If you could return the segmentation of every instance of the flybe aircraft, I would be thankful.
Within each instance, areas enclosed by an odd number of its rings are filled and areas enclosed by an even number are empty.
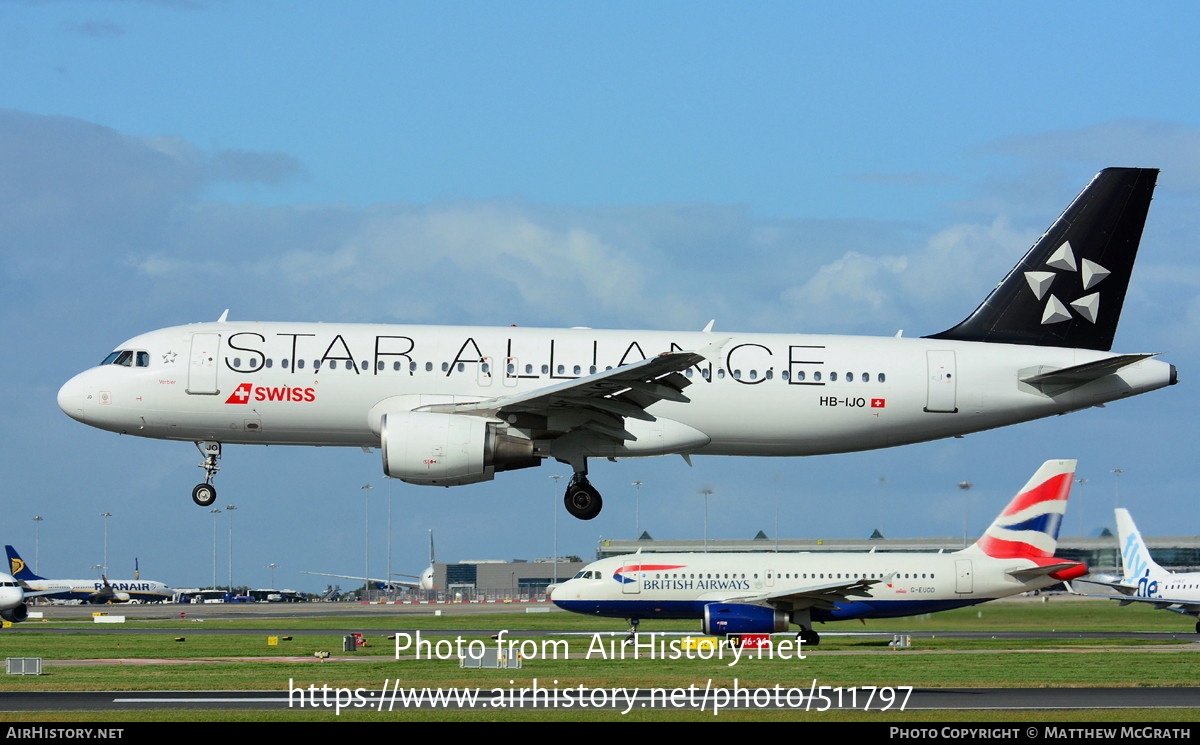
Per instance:
[[[906,616],[958,608],[1045,587],[1083,575],[1088,569],[1082,563],[1054,558],[1060,524],[1065,511],[1076,460],[1052,460],[1044,463],[974,545],[954,553],[723,553],[635,554],[604,559],[590,564],[551,593],[557,606],[577,613],[630,619],[633,633],[643,618],[701,619],[703,633],[714,635],[785,632],[791,623],[800,626],[799,638],[808,645],[820,643],[813,622]]]
[[[194,442],[204,458],[205,481],[193,488],[192,499],[203,507],[216,501],[213,481],[224,444],[380,447],[384,474],[413,484],[450,486],[489,481],[499,472],[533,467],[552,457],[574,469],[564,500],[569,513],[584,520],[600,514],[601,497],[588,479],[588,459],[668,455],[799,456],[869,450],[956,436],[1096,406],[1176,383],[1175,367],[1146,355],[1110,352],[1157,176],[1155,169],[1111,168],[1100,172],[973,313],[953,328],[922,338],[716,333],[711,322],[700,332],[243,322],[227,320],[162,329],[134,337],[61,387],[59,407],[79,422],[122,434]],[[931,293],[943,278],[930,276]]]
[[[1121,592],[1120,596],[1104,596],[1119,600],[1122,605],[1134,602],[1152,603],[1154,607],[1196,617],[1196,632],[1200,634],[1200,572],[1174,573],[1164,569],[1153,560],[1143,539],[1128,511],[1124,509],[1115,509],[1122,563],[1123,575],[1121,583],[1103,583]]]
[[[47,579],[34,574],[11,545],[5,545],[12,575],[31,593],[49,598],[78,600],[91,604],[123,603],[132,601],[145,602],[160,602],[172,600],[174,594],[171,589],[161,582],[140,579],[108,581],[103,575],[101,580],[67,579]]]

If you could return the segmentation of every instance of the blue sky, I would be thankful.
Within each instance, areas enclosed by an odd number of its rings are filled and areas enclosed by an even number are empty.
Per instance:
[[[959,480],[975,482],[966,509],[975,534],[1044,458],[1077,457],[1087,484],[1066,518],[1068,535],[1111,525],[1118,466],[1122,500],[1148,534],[1196,532],[1198,499],[1192,484],[1196,402],[1190,381],[1200,356],[1196,203],[1200,190],[1200,112],[1193,92],[1200,61],[1193,37],[1198,11],[1188,3],[947,4],[517,3],[114,2],[12,2],[0,7],[0,331],[10,352],[1,417],[8,541],[32,555],[33,515],[42,514],[42,569],[85,577],[102,556],[102,512],[110,512],[110,573],[125,576],[138,556],[145,574],[183,587],[211,580],[213,518],[187,498],[200,472],[192,445],[121,438],[71,422],[54,404],[58,385],[133,335],[162,326],[212,319],[303,320],[698,329],[714,317],[720,330],[920,335],[946,329],[968,314],[1095,172],[1110,164],[1163,169],[1115,349],[1157,352],[1180,367],[1181,385],[1099,410],[898,450],[803,459],[664,458],[593,466],[607,509],[591,524],[559,517],[561,550],[588,556],[599,538],[633,534],[633,480],[642,480],[642,526],[661,539],[702,533],[701,488],[712,488],[710,535],[733,538],[773,531],[777,506],[784,536],[957,535],[964,519]],[[425,530],[436,530],[440,560],[549,556],[552,514],[561,510],[556,463],[448,492],[384,481],[377,456],[353,450],[229,447],[217,482],[221,504],[235,503],[235,582],[264,586],[275,561],[279,584],[313,591],[324,585],[297,572],[363,570],[364,484],[368,484],[372,573],[384,571],[386,500],[393,500],[395,567],[418,572],[425,564]],[[219,515],[220,576],[225,577],[227,515]]]

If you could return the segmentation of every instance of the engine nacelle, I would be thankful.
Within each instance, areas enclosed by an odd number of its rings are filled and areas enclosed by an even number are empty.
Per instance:
[[[0,611],[0,617],[9,622],[14,623],[25,621],[28,617],[28,610],[26,605],[23,603],[13,608],[2,611]]]
[[[704,607],[702,629],[705,634],[716,636],[732,634],[758,634],[788,631],[788,616],[786,612],[763,606],[731,603],[711,603]]]
[[[510,434],[503,423],[472,416],[414,411],[405,411],[383,414],[380,424],[381,445],[384,471],[387,476],[415,484],[445,486],[461,485],[493,480],[495,472],[538,466],[542,459],[533,454],[533,441]]]

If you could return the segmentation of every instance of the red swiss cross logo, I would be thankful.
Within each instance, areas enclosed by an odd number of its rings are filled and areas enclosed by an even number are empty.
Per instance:
[[[885,408],[886,404],[886,399],[878,398],[871,398],[871,408]]]
[[[251,383],[242,383],[235,389],[225,403],[228,404],[246,404],[249,402],[252,385]]]

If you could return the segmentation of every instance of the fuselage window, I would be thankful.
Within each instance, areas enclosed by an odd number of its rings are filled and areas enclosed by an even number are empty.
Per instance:
[[[885,374],[880,372],[877,376],[877,382],[882,383],[886,382],[885,381]]]
[[[265,367],[269,369],[273,367],[273,358],[267,358],[265,361]]]
[[[750,380],[756,380],[758,376],[757,371],[752,369],[749,374]]]
[[[485,375],[490,375],[490,365],[486,362],[481,362],[481,373]]]
[[[594,364],[589,367],[589,374],[596,374],[597,372],[597,368]]]
[[[806,379],[806,375],[805,371],[797,371],[795,380],[799,381],[803,381]]]
[[[706,368],[701,371],[701,377],[708,381],[711,377],[711,370]]]
[[[441,371],[444,372],[448,372],[449,370],[449,363],[445,362],[444,361],[441,365]]]
[[[561,364],[557,366],[557,374],[561,375],[565,373],[565,366]]]
[[[304,359],[300,359],[296,361],[296,368],[299,369],[304,369],[305,363]]]
[[[398,361],[393,362],[393,370],[397,372],[401,370],[402,364]],[[383,364],[382,360],[379,364],[379,369],[382,370],[383,368]]]
[[[845,375],[846,382],[854,382],[854,374],[849,372]]]
[[[314,360],[313,363],[313,369],[315,370],[319,370],[321,366],[321,360]],[[332,365],[330,369],[335,369]]]
[[[573,375],[577,375],[581,374],[581,368],[578,364],[573,367]]]
[[[865,383],[869,383],[870,378],[869,374],[865,372],[861,374],[861,382]]]
[[[813,376],[813,380],[816,381],[821,381],[822,377],[822,375],[820,371],[815,371]]]
[[[425,365],[425,371],[428,372],[432,372],[433,370],[433,363],[431,362],[426,362]]]
[[[836,382],[838,378],[838,374],[835,372],[831,372],[829,378],[831,382]]]
[[[768,380],[773,379],[773,370],[770,369],[765,372],[764,377]]]
[[[507,374],[511,375],[516,372],[516,366],[509,362],[506,366],[506,370]]]
[[[739,369],[735,369],[732,374],[733,374],[734,379],[739,380],[742,378],[742,371]]]
[[[541,367],[541,374],[545,375],[550,373],[549,372],[549,366],[544,364]]]
[[[457,363],[457,371],[460,372],[464,372],[465,368],[465,363],[461,362]]]
[[[693,377],[693,369],[691,368],[687,368],[684,372],[685,376],[689,378]]]
[[[533,372],[533,368],[532,364],[526,364],[525,367],[525,373],[528,374],[532,374]]]
[[[283,358],[280,363],[282,369],[288,369],[289,365],[289,361],[287,358]]]
[[[719,368],[717,372],[717,375],[718,379],[724,379],[725,375],[725,371],[723,368]]]

